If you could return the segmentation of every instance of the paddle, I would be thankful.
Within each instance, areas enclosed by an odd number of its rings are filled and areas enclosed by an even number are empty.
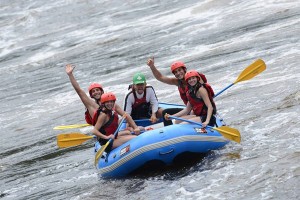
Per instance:
[[[243,70],[234,83],[232,83],[216,94],[214,97],[216,97],[218,96],[232,86],[237,83],[240,82],[252,79],[254,77],[262,72],[266,69],[266,66],[263,60],[259,59],[253,63]],[[57,126],[52,129],[56,130],[69,129],[86,127],[87,126],[91,126],[88,124],[76,124],[72,125],[67,125]],[[182,105],[170,104],[165,103],[163,104],[170,105],[180,106]],[[135,120],[135,122],[138,122],[140,120]]]
[[[57,144],[59,148],[63,148],[68,147],[77,146],[81,144],[87,140],[88,140],[95,137],[94,136],[90,136],[80,133],[65,133],[67,134],[63,134],[57,135]]]
[[[234,141],[238,143],[240,143],[241,139],[240,132],[236,129],[227,126],[215,127],[208,126],[206,127],[211,128],[217,131],[221,134],[226,138],[230,140]],[[201,126],[202,126],[202,124],[194,121],[178,117],[173,116],[169,116],[169,118],[183,121],[195,124]]]
[[[90,124],[74,124],[72,125],[65,125],[57,126],[52,129],[57,130],[69,129],[80,128],[84,127],[91,126]]]
[[[112,139],[109,139],[106,143],[105,145],[101,146],[101,147],[97,152],[95,156],[95,163],[94,163],[96,167],[96,165],[99,159],[100,158],[107,147],[112,141]],[[117,135],[119,130],[122,125],[123,121],[126,119],[126,115],[124,116],[123,116],[121,121],[120,122],[118,127],[114,133],[115,138],[116,136]]]
[[[246,68],[242,72],[238,77],[235,82],[229,85],[225,88],[216,94],[214,97],[216,97],[218,96],[226,90],[235,84],[239,82],[245,81],[250,79],[254,77],[265,70],[266,68],[266,66],[263,60],[259,59],[257,60]]]
[[[72,125],[63,125],[54,127],[54,128],[52,129],[57,130],[72,129],[85,127],[89,126],[93,126],[89,124],[74,124]],[[140,120],[135,120],[134,119],[135,123],[143,122],[146,120],[142,119]]]

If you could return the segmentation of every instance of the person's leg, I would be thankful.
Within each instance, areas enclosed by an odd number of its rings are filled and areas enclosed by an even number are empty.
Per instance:
[[[199,122],[201,123],[201,120],[199,116],[191,115],[192,116],[187,115],[189,116],[183,116],[182,118],[188,119],[192,121]],[[182,122],[179,124],[191,124],[188,122],[180,121]]]
[[[162,118],[163,117],[163,113],[164,109],[160,108],[159,108],[156,114],[157,119],[158,118]]]
[[[180,117],[182,118],[192,120],[194,120],[195,121],[197,117],[196,115],[187,115]],[[189,122],[184,122],[180,120],[176,120],[175,123],[176,124],[183,123],[187,123]]]
[[[127,135],[131,135],[131,131],[132,133],[133,130],[130,126],[128,130],[123,130],[118,132],[118,137],[121,136]],[[132,129],[132,132],[131,130],[129,129]]]
[[[214,127],[216,124],[216,119],[214,115],[211,116],[211,117],[208,125]],[[205,121],[207,116],[202,116],[201,119],[203,121]]]
[[[116,148],[121,145],[130,140],[138,136],[135,135],[123,135],[119,137],[113,141],[112,149]]]

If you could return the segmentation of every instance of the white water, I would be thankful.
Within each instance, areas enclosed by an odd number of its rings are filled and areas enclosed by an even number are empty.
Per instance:
[[[300,53],[300,7],[297,1],[276,0],[262,1],[194,1],[98,1],[94,0],[56,1],[15,1],[1,0],[0,5],[0,81],[0,125],[1,129],[0,164],[0,198],[5,199],[299,199],[300,167],[299,125],[300,73],[299,67]],[[216,99],[218,110],[229,126],[239,129],[242,135],[242,144],[233,143],[207,157],[196,165],[175,173],[164,173],[146,178],[129,178],[122,180],[103,180],[97,178],[97,172],[93,165],[93,140],[81,146],[65,150],[57,149],[55,136],[63,132],[53,130],[54,126],[66,124],[84,123],[83,114],[84,108],[69,82],[63,66],[68,63],[76,64],[75,76],[84,90],[92,82],[99,82],[104,86],[106,91],[114,91],[117,95],[119,104],[122,104],[125,92],[133,74],[139,70],[145,73],[149,83],[155,87],[160,102],[181,103],[176,88],[161,83],[155,80],[145,62],[149,56],[155,56],[156,65],[161,72],[170,76],[169,65],[176,60],[183,60],[189,68],[204,72],[217,93],[235,80],[241,71],[260,57],[267,63],[267,70],[250,80],[235,85]],[[74,131],[87,132],[83,129]]]

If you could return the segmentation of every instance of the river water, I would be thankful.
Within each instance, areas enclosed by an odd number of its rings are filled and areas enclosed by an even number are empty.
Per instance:
[[[243,0],[169,1],[149,0],[145,1],[71,0],[60,1],[54,0],[43,1],[25,0],[0,0],[0,7],[0,92],[0,124],[1,128],[0,167],[0,199],[140,199],[181,199],[300,199],[300,122],[300,3],[295,0],[257,0],[249,1]],[[156,90],[160,102],[181,103],[176,88],[156,81],[146,63],[149,56],[154,56],[157,68],[165,75],[172,76],[169,67],[174,60],[183,60],[189,69],[195,69],[204,73],[216,92],[233,82],[246,67],[260,57],[266,62],[267,69],[255,78],[235,85],[215,99],[219,112],[229,126],[239,129],[242,136],[242,144],[230,143],[224,148],[209,154],[198,162],[176,170],[167,170],[147,176],[135,176],[122,179],[113,179],[105,180],[99,177],[93,165],[93,139],[77,147],[59,149],[56,144],[56,135],[68,132],[76,132],[89,133],[89,128],[59,131],[53,130],[53,126],[81,123],[85,123],[83,116],[84,107],[70,83],[64,68],[65,64],[72,63],[77,66],[74,74],[82,88],[86,89],[91,82],[100,82],[107,91],[114,91],[121,106],[128,85],[134,73],[140,71],[145,73],[148,81]]]

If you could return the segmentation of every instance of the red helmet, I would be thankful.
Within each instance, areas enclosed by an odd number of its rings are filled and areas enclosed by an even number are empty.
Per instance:
[[[103,88],[100,84],[96,83],[92,83],[88,88],[88,89],[90,96],[91,97],[92,97],[91,92],[92,89],[96,88],[100,88],[101,91],[104,92]]]
[[[102,104],[108,101],[116,101],[116,96],[111,92],[106,93],[102,94],[101,99],[101,104]]]
[[[181,61],[176,61],[172,63],[171,66],[171,70],[174,75],[174,70],[177,70],[175,69],[182,67],[185,71],[186,69],[186,68],[185,64]]]
[[[187,82],[188,79],[192,77],[198,77],[200,80],[200,76],[198,72],[194,70],[192,70],[188,71],[185,75],[185,81]]]

